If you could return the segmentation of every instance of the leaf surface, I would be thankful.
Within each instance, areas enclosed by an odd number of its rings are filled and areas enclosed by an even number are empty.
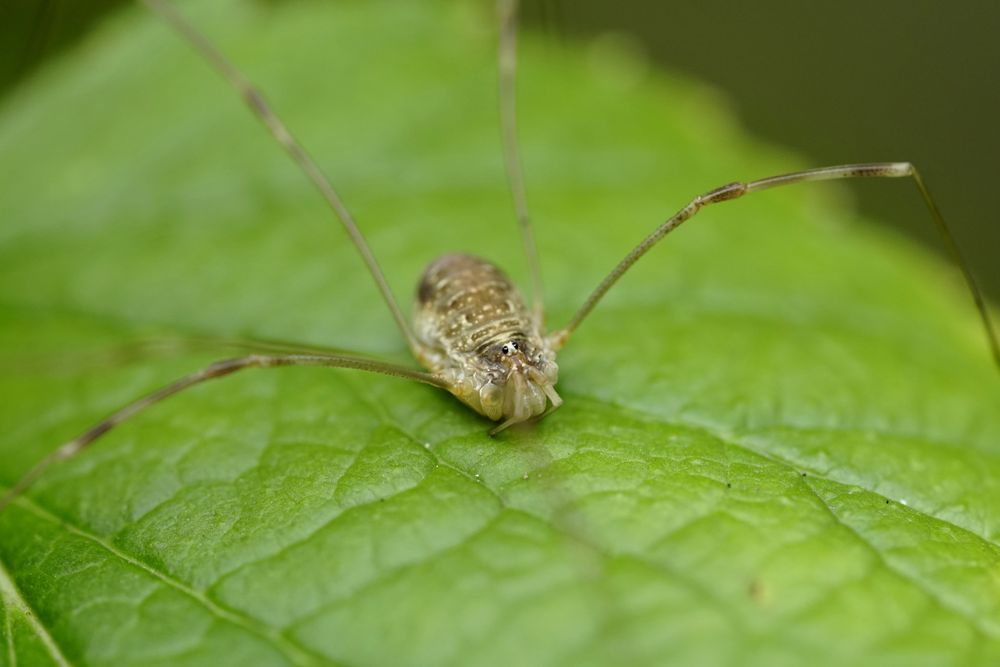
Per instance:
[[[487,438],[487,423],[444,394],[405,381],[315,368],[247,372],[183,393],[122,426],[74,461],[52,468],[28,495],[0,515],[0,665],[294,665],[997,664],[1000,649],[1000,385],[954,271],[856,217],[838,187],[802,185],[705,210],[637,265],[585,323],[560,358],[565,406],[538,425]],[[39,458],[125,402],[227,353],[187,349],[136,358],[127,345],[150,336],[273,338],[340,347],[405,361],[405,348],[361,263],[318,197],[223,83],[159,22],[138,10],[124,13],[5,102],[0,118],[4,186],[0,194],[0,482],[10,485]],[[492,13],[470,3],[296,3],[277,7],[215,2],[186,7],[194,20],[255,80],[334,181],[357,218],[404,306],[423,266],[443,252],[462,250],[490,257],[527,284],[498,145]],[[608,40],[558,47],[524,36],[519,86],[522,149],[543,264],[549,321],[559,326],[628,248],[694,195],[735,179],[752,179],[804,166],[795,157],[743,136],[711,89],[648,69]]]

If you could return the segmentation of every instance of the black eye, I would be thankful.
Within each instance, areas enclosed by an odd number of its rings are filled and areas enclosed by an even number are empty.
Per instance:
[[[520,348],[519,347],[517,342],[513,342],[511,343],[512,347],[516,350]]]
[[[506,355],[509,354],[509,349],[507,345],[504,345],[502,348],[502,353]]]

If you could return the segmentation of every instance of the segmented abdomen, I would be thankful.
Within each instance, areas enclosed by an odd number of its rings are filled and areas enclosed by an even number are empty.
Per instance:
[[[517,289],[503,271],[486,260],[465,254],[450,254],[435,260],[425,271],[419,283],[414,317],[416,333],[424,344],[453,358],[478,353],[493,343],[514,339],[535,338],[533,321]]]

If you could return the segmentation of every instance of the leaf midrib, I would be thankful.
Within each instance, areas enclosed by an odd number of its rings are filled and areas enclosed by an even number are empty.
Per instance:
[[[61,667],[70,667],[71,663],[66,659],[58,644],[42,623],[37,615],[20,591],[14,579],[10,576],[1,558],[0,560],[0,598],[6,607],[5,614],[6,619],[5,630],[5,635],[8,639],[8,647],[9,655],[16,657],[14,640],[11,627],[11,615],[16,608],[20,612],[40,639],[55,663]],[[11,659],[12,664],[16,664],[16,659]]]

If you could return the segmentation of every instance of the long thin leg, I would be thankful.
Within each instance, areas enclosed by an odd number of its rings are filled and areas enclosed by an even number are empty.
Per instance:
[[[498,0],[498,11],[500,18],[500,29],[498,55],[499,65],[499,96],[504,162],[525,253],[531,274],[533,308],[539,328],[543,327],[544,312],[543,291],[538,253],[529,213],[522,166],[518,149],[516,111],[516,57],[518,0]]]
[[[261,92],[203,35],[192,25],[166,0],[140,0],[149,8],[161,16],[211,64],[237,91],[250,109],[266,127],[275,139],[309,178],[339,219],[362,257],[393,317],[411,349],[416,354],[420,346],[404,317],[386,280],[372,252],[350,213],[329,181],[309,154],[296,140],[266,101]]]
[[[351,351],[340,348],[272,339],[233,337],[219,337],[195,335],[187,336],[179,335],[146,338],[110,349],[106,356],[111,359],[118,358],[126,360],[146,353],[196,351],[220,351],[226,349],[236,349],[251,353],[362,356]]]
[[[552,334],[550,340],[556,348],[562,347],[573,332],[618,279],[662,238],[694,215],[705,206],[738,198],[746,194],[800,182],[857,178],[888,178],[909,177],[913,179],[942,237],[950,255],[960,268],[979,314],[996,364],[1000,368],[1000,343],[980,289],[940,211],[916,168],[908,162],[842,165],[820,168],[770,177],[745,183],[734,182],[715,189],[697,197],[657,228],[622,259],[589,296],[570,321],[568,325]]]
[[[74,457],[111,429],[149,407],[167,398],[208,380],[220,378],[245,369],[254,368],[270,368],[286,366],[318,366],[357,369],[418,381],[448,390],[448,385],[436,376],[404,367],[363,358],[343,355],[306,355],[298,354],[276,355],[254,355],[219,361],[169,384],[124,406],[79,436],[63,445],[42,460],[32,468],[0,498],[0,512],[27,489],[51,465]]]

